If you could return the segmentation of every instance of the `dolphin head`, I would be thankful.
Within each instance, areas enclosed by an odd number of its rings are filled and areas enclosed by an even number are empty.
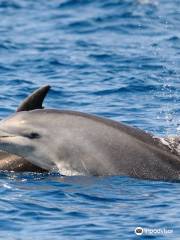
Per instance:
[[[16,113],[10,117],[0,122],[0,149],[9,153],[18,155],[25,158],[34,164],[47,170],[52,170],[56,168],[54,163],[50,160],[53,156],[50,158],[49,154],[53,152],[53,148],[52,151],[49,151],[49,148],[53,147],[53,142],[50,135],[49,137],[47,132],[43,124],[47,121],[46,115],[39,120],[39,114],[36,114],[37,109],[32,111],[25,111]]]
[[[2,151],[0,151],[0,170],[15,171],[29,171],[33,172],[35,171],[39,172],[43,172],[46,170],[41,168],[40,168],[35,165],[34,165],[25,159],[16,155],[13,155],[9,153]],[[29,111],[35,109],[42,109],[43,107],[42,105],[43,101],[47,94],[50,88],[49,84],[41,87],[32,93],[21,103],[17,109],[17,112],[24,111]],[[11,138],[6,138],[8,134],[9,133],[4,133],[5,136],[4,141],[5,139],[7,140]],[[3,145],[4,146],[6,146],[7,143]]]

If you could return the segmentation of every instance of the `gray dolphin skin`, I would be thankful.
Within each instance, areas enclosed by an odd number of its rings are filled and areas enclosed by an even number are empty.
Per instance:
[[[50,89],[50,86],[48,85],[44,85],[46,86],[41,87],[35,91],[23,101],[17,109],[16,111],[18,112],[23,111],[28,111],[36,109],[43,109],[44,107],[42,106],[44,99],[45,98],[47,94]]]
[[[172,152],[170,148],[164,144],[158,139],[143,131],[115,121],[79,112],[62,110],[45,109],[41,110],[25,111],[16,113],[12,116],[5,120],[1,121],[0,126],[0,149],[25,158],[33,164],[49,171],[58,171],[64,175],[93,175],[97,176],[118,175],[124,175],[143,179],[164,180],[179,180],[180,176],[180,156]]]
[[[0,151],[0,170],[5,171],[14,171],[18,172],[22,171],[37,172],[43,172],[47,170],[37,167],[39,166],[34,165],[28,161],[23,158],[16,155],[13,155],[6,152]],[[26,111],[36,109],[41,109],[43,108],[42,104],[44,99],[48,92],[50,88],[49,84],[44,86],[35,91],[23,101],[17,109],[17,112],[24,111]]]

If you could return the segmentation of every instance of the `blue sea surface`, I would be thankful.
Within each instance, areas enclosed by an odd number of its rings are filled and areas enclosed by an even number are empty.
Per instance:
[[[151,132],[156,135],[163,136],[174,134],[180,136],[180,0],[58,0],[54,1],[12,0],[0,0],[0,118],[5,118],[14,112],[19,104],[26,96],[39,87],[46,84],[51,84],[52,88],[45,102],[45,107],[76,110],[110,118]],[[81,176],[64,177],[59,174],[48,174],[0,172],[0,239],[13,240],[25,239],[30,240],[62,240],[81,239],[85,240],[100,239],[122,240],[135,239],[180,239],[180,183],[142,180],[119,176],[105,177],[85,177]],[[150,230],[140,236],[136,235],[134,231],[137,226]]]

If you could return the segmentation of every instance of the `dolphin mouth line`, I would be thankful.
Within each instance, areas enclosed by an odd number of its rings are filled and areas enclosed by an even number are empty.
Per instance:
[[[0,140],[2,138],[9,138],[16,137],[18,136],[10,135],[12,136],[8,135],[10,136],[5,135],[4,136],[0,136]]]

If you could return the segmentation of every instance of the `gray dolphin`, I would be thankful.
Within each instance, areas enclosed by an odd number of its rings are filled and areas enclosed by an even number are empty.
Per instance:
[[[73,111],[65,111],[47,109],[41,110],[26,111],[17,113],[0,123],[0,149],[23,157],[27,159],[32,163],[40,167],[49,171],[55,170],[59,170],[62,175],[94,175],[98,176],[115,175],[125,175],[145,179],[178,180],[180,177],[180,155],[172,153],[170,148],[165,145],[158,139],[143,131],[115,121],[87,114]]]
[[[39,172],[43,172],[47,170],[37,167],[39,166],[34,165],[23,158],[16,155],[10,154],[6,152],[0,151],[0,170],[13,171],[22,171]],[[44,86],[35,91],[22,102],[17,109],[17,112],[24,111],[26,111],[36,109],[41,109],[43,108],[42,104],[44,99],[48,92],[50,88],[49,84]]]

